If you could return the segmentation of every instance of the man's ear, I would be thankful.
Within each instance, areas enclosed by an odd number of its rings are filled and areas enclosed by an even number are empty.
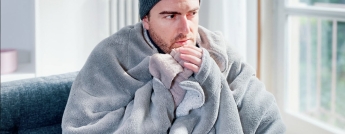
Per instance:
[[[148,30],[149,30],[149,21],[148,16],[145,16],[142,20],[142,22],[144,26],[145,29]]]

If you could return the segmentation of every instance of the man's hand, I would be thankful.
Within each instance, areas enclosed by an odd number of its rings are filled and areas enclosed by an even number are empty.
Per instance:
[[[199,48],[195,46],[190,45],[186,45],[179,48],[178,49],[179,52],[181,53],[180,58],[185,61],[183,66],[186,68],[191,70],[195,73],[197,73],[199,71],[202,61],[202,49]]]

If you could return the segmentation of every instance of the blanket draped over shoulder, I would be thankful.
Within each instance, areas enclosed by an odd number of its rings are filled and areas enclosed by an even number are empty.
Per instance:
[[[285,127],[280,116],[279,110],[273,95],[266,91],[264,86],[255,76],[255,71],[247,64],[242,62],[240,56],[224,40],[221,34],[209,31],[199,25],[198,45],[203,49],[202,62],[199,72],[192,75],[188,74],[176,82],[171,80],[184,70],[181,66],[175,67],[170,66],[173,76],[169,77],[163,71],[152,69],[159,60],[152,61],[157,53],[156,47],[150,46],[144,35],[144,30],[141,23],[131,26],[125,27],[115,34],[107,38],[97,45],[89,57],[73,84],[62,120],[62,127],[63,133],[116,133],[120,134],[127,133],[174,133],[178,134],[191,133],[231,133],[235,134],[240,133],[284,133]],[[172,91],[173,85],[177,85],[180,89]],[[176,61],[173,56],[167,54],[169,59]],[[177,97],[179,93],[183,95]]]

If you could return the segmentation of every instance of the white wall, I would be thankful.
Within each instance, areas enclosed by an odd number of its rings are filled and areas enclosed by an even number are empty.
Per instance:
[[[36,38],[37,42],[36,44],[37,68],[37,76],[43,76],[68,72],[79,71],[84,64],[91,51],[100,41],[109,36],[109,4],[108,0],[42,0],[36,0],[36,31],[37,29]]]
[[[1,49],[8,48],[13,48],[18,50],[19,62],[18,69],[13,73],[0,76],[3,81],[58,74],[77,71],[81,69],[90,53],[96,45],[110,34],[109,27],[109,0],[1,0]]]
[[[261,55],[262,53],[261,60],[261,79],[265,84],[267,90],[273,93],[274,93],[275,88],[274,85],[276,81],[274,77],[274,73],[271,72],[276,68],[275,63],[274,57],[275,57],[274,53],[276,50],[276,48],[274,44],[274,29],[276,25],[275,26],[274,19],[274,15],[275,15],[277,11],[274,7],[275,5],[274,0],[263,0],[261,4],[261,15],[262,13],[261,20],[261,25],[262,29],[261,34],[262,34],[261,39]]]
[[[247,61],[253,68],[257,70],[257,64],[258,54],[257,56],[258,48],[258,24],[258,1],[256,0],[247,0],[246,5],[246,31],[247,29],[246,35],[246,39],[247,43],[246,52]]]
[[[31,52],[34,50],[35,40],[35,7],[34,0],[1,0],[1,49],[10,48],[18,50],[18,63],[26,63],[34,61],[34,53]]]

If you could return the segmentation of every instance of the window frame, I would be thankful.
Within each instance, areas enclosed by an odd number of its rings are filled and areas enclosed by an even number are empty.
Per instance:
[[[275,94],[278,105],[281,110],[281,114],[287,127],[287,133],[312,133],[316,134],[333,133],[344,133],[344,131],[332,126],[307,116],[294,112],[288,110],[288,102],[287,104],[288,98],[288,72],[289,58],[288,54],[289,50],[288,37],[288,17],[292,15],[297,16],[318,17],[330,19],[334,19],[345,20],[345,10],[333,8],[335,9],[308,6],[308,7],[295,6],[291,6],[287,4],[288,0],[276,0],[274,4],[275,8],[274,20],[275,25],[273,37],[274,41],[274,53],[273,51],[275,64],[272,68],[275,80],[277,80],[273,86],[274,88],[273,94]]]

